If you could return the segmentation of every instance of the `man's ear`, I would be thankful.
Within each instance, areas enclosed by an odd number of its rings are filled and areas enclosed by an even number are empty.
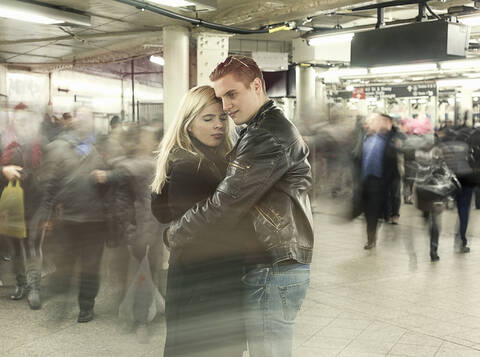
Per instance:
[[[262,82],[260,78],[256,77],[252,83],[253,87],[255,91],[255,93],[259,94],[263,93],[263,91]]]

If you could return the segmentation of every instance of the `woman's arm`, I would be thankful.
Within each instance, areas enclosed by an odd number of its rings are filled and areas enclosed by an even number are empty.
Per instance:
[[[169,177],[160,194],[152,193],[152,201],[151,205],[154,216],[162,223],[168,223],[182,215],[196,203],[206,199],[213,191],[208,186],[205,179],[199,169],[198,161],[192,161],[182,161],[173,163],[170,169]]]

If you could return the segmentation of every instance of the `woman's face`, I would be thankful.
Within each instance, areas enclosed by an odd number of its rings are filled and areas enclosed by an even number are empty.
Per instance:
[[[192,135],[203,144],[209,147],[217,147],[224,142],[225,138],[228,117],[223,110],[221,103],[208,105],[193,121],[188,129],[191,135]]]

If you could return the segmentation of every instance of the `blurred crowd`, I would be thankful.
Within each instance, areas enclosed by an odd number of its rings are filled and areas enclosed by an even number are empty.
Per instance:
[[[79,313],[77,322],[89,322],[93,317],[93,308],[100,284],[100,272],[104,247],[113,248],[116,266],[112,268],[120,278],[121,289],[118,301],[123,302],[131,282],[127,281],[129,261],[142,262],[146,257],[154,292],[158,293],[159,275],[166,260],[166,251],[157,239],[160,225],[150,211],[150,187],[155,171],[154,152],[160,139],[159,131],[153,126],[122,123],[118,115],[103,120],[109,120],[109,133],[101,135],[95,132],[94,114],[90,108],[80,106],[71,112],[40,115],[22,102],[12,108],[2,108],[0,176],[0,254],[6,260],[11,260],[16,280],[16,286],[10,297],[13,301],[26,298],[31,309],[40,309],[42,305],[41,287],[47,285],[51,292],[69,291],[73,276],[77,276]],[[147,322],[147,317],[139,315],[131,319],[141,324]],[[42,282],[46,266],[52,267],[46,283]]]
[[[315,132],[310,138],[310,145],[313,152],[313,169],[316,175],[316,189],[319,193],[350,200],[351,204],[348,215],[351,219],[363,215],[366,223],[366,242],[364,248],[368,250],[376,247],[378,226],[382,223],[397,225],[400,221],[401,205],[414,205],[424,219],[426,228],[430,237],[430,257],[432,262],[439,261],[438,248],[440,229],[440,214],[445,209],[457,209],[458,221],[456,227],[448,227],[455,231],[455,251],[461,253],[469,253],[467,231],[473,197],[475,209],[480,209],[480,129],[476,127],[466,120],[460,125],[455,125],[450,121],[435,127],[429,118],[416,118],[402,119],[393,117],[383,113],[371,113],[366,117],[358,116],[355,126],[335,122],[326,124]]]

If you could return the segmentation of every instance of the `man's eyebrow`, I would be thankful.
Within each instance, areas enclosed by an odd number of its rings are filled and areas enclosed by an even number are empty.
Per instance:
[[[233,94],[235,91],[236,90],[232,89],[228,91],[224,94],[224,96]]]

